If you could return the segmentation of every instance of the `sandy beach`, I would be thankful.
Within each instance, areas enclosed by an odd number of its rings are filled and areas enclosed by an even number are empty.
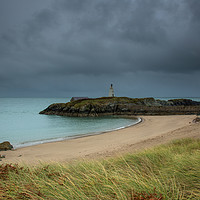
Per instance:
[[[121,155],[127,152],[132,152],[152,147],[157,145],[166,143],[174,139],[177,139],[189,137],[196,138],[200,138],[200,123],[193,123],[192,120],[196,117],[193,115],[174,115],[172,116],[140,116],[143,120],[142,122],[136,125],[127,128],[109,132],[102,134],[68,140],[57,142],[42,144],[34,146],[26,147],[10,151],[2,152],[1,151],[1,155],[5,155],[7,157],[0,162],[3,163],[17,163],[36,164],[40,162],[70,162],[79,159],[92,159],[103,158],[112,156]]]

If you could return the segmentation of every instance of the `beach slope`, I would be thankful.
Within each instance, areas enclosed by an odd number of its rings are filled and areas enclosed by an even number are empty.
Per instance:
[[[18,163],[22,162],[28,164],[35,164],[39,162],[60,162],[71,161],[79,159],[90,159],[103,158],[111,156],[120,155],[124,153],[131,152],[148,148],[161,144],[166,143],[171,140],[189,137],[196,138],[200,138],[200,124],[192,122],[195,117],[194,115],[175,115],[171,116],[142,116],[143,121],[137,125],[133,126],[127,128],[109,132],[102,134],[90,136],[68,140],[43,144],[17,149],[13,151],[0,152],[7,157],[0,162],[3,163]]]

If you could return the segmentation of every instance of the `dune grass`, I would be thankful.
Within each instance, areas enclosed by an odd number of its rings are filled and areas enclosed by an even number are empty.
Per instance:
[[[88,199],[123,199],[138,200],[149,199],[154,200],[169,199],[173,200],[180,199],[200,199],[200,140],[188,139],[184,139],[171,142],[170,144],[164,145],[148,150],[139,153],[129,154],[120,157],[97,161],[82,161],[71,164],[62,164],[58,163],[49,165],[41,164],[35,167],[12,165],[0,165],[0,199]]]

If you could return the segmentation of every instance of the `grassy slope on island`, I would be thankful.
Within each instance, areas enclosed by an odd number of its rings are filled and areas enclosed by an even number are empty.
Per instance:
[[[128,154],[122,157],[108,159],[100,161],[82,161],[72,164],[58,164],[40,165],[35,167],[25,166],[21,168],[17,165],[0,165],[0,199],[155,199],[200,199],[200,147],[200,140],[186,139],[171,142],[170,144],[161,146],[138,153]]]
[[[61,104],[59,105],[64,106],[70,106],[70,107],[74,106],[78,108],[89,104],[96,105],[105,105],[109,103],[119,103],[126,104],[131,103],[135,105],[142,105],[155,104],[156,100],[153,98],[138,98],[120,97],[102,97],[100,98],[95,98],[83,99],[70,102]],[[163,102],[165,101],[157,100],[157,102]],[[55,105],[57,104],[52,104]]]
[[[50,105],[50,107],[58,106],[61,108],[72,107],[76,108],[80,108],[84,106],[92,105],[95,106],[100,106],[115,103],[119,103],[126,104],[131,103],[135,105],[144,105],[150,103],[154,103],[155,101],[155,99],[153,98],[137,98],[119,97],[103,97],[99,98],[95,98],[83,99],[70,102],[66,103],[55,103]],[[158,100],[158,101],[163,102],[165,101],[162,101]]]

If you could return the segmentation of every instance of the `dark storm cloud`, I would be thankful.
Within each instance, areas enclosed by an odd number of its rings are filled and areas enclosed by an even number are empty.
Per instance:
[[[24,13],[25,19],[16,21],[16,26],[0,29],[0,84],[6,96],[5,90],[10,91],[17,89],[20,94],[26,94],[27,90],[32,91],[34,95],[40,95],[46,91],[45,96],[51,95],[50,88],[53,93],[59,95],[63,95],[65,90],[71,94],[76,90],[80,95],[80,91],[91,93],[95,95],[101,95],[97,91],[103,83],[104,87],[112,81],[117,84],[120,83],[118,87],[124,91],[125,96],[129,91],[127,84],[138,84],[143,91],[142,94],[137,88],[133,87],[132,91],[137,92],[138,95],[146,95],[151,86],[155,88],[156,83],[161,86],[157,88],[158,93],[152,92],[152,95],[160,95],[165,87],[170,96],[170,88],[174,87],[174,96],[177,90],[181,91],[180,95],[185,95],[180,89],[184,84],[183,79],[191,83],[191,86],[199,85],[198,80],[194,81],[194,74],[200,74],[200,41],[199,37],[200,31],[200,2],[197,0],[178,0],[174,1],[160,0],[126,0],[122,1],[114,0],[97,0],[93,1],[89,0],[61,0],[52,2],[50,7],[49,2],[41,8],[39,2],[35,2],[35,7],[28,18]],[[9,13],[9,15],[4,14],[4,18],[11,18],[17,13]],[[197,89],[193,89],[192,95],[196,93]],[[19,15],[23,15],[23,9]],[[171,80],[167,83],[165,79]],[[4,5],[8,4],[4,1]],[[163,81],[163,85],[159,82]]]
[[[49,9],[45,9],[40,12],[33,15],[33,17],[26,25],[24,31],[24,38],[28,44],[33,45],[34,42],[36,41],[40,42],[45,38],[42,38],[42,34],[44,34],[44,36],[50,31],[55,28],[56,28],[57,22],[57,14],[51,10]]]

